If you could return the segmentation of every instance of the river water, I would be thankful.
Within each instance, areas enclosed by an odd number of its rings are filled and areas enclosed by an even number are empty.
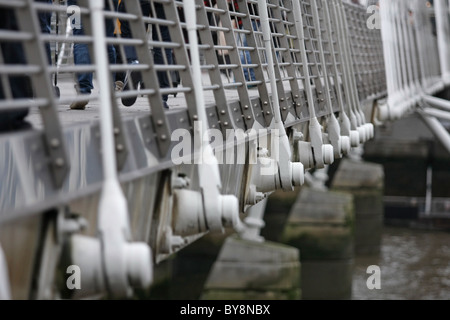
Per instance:
[[[409,228],[389,227],[384,225],[382,234],[381,251],[378,256],[355,257],[353,270],[352,295],[352,300],[450,300],[450,232],[436,231],[426,231]],[[201,239],[187,250],[181,251],[172,267],[175,276],[172,280],[168,299],[198,299],[202,292],[203,287],[209,272],[216,257],[211,255],[211,241],[203,245]],[[367,268],[372,265],[380,266],[381,289],[369,290],[366,283],[371,274],[367,274]],[[163,295],[160,291],[151,290],[160,299]],[[216,250],[220,249],[220,244]]]
[[[353,300],[450,300],[450,232],[426,231],[404,228],[384,227],[382,236],[381,251],[377,257],[356,257],[355,262],[353,280]],[[376,265],[380,267],[381,289],[369,290],[366,283],[371,274],[366,273],[369,265]]]

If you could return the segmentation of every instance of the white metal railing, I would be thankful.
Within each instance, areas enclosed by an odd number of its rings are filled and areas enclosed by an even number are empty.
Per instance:
[[[380,1],[380,10],[384,52],[386,64],[386,74],[388,94],[387,104],[380,108],[380,119],[397,119],[409,111],[413,111],[424,95],[433,95],[444,88],[444,77],[442,72],[441,61],[446,65],[445,58],[439,59],[439,54],[445,55],[447,44],[445,40],[449,36],[444,27],[445,23],[438,24],[437,36],[434,32],[431,19],[435,16],[442,20],[441,6],[436,6],[436,16],[433,9],[427,8],[426,2],[421,0],[409,1],[398,0],[400,1]]]
[[[153,262],[159,262],[204,234],[231,226],[247,237],[259,239],[256,229],[263,224],[259,213],[246,220],[247,226],[239,220],[239,213],[245,213],[277,189],[290,190],[304,183],[305,171],[326,166],[373,137],[373,126],[361,102],[380,99],[384,93],[384,63],[401,72],[387,71],[391,93],[413,94],[410,81],[433,90],[439,73],[436,63],[425,60],[422,53],[409,52],[411,62],[423,62],[423,72],[410,75],[411,66],[399,58],[400,49],[386,39],[388,56],[383,54],[380,30],[367,30],[365,8],[335,0],[267,0],[209,1],[127,0],[117,11],[115,0],[78,1],[69,11],[66,2],[19,1],[0,1],[0,10],[17,16],[17,29],[7,27],[0,29],[0,81],[3,92],[0,101],[0,119],[8,111],[40,112],[43,125],[34,123],[37,134],[29,135],[10,130],[0,134],[0,179],[14,187],[13,192],[0,185],[0,223],[58,207],[55,223],[59,236],[70,244],[72,263],[83,265],[85,294],[108,293],[114,296],[130,295],[133,287],[147,287],[151,281]],[[80,222],[69,215],[60,214],[71,202],[98,194],[101,189],[102,195],[95,210],[81,213],[95,226],[88,237],[80,233]],[[62,27],[57,34],[41,34],[37,18],[41,12],[69,14],[69,22],[77,25],[68,36]],[[45,44],[72,45],[75,64],[46,62]],[[180,127],[191,137],[195,150],[171,158],[176,146],[173,134]],[[244,163],[221,163],[211,155],[231,148],[245,159]],[[210,137],[223,138],[227,132],[242,132],[243,139],[210,147]],[[408,43],[403,37],[414,32],[390,16],[401,40],[403,56]],[[29,82],[33,93],[18,92],[15,75],[23,83]],[[51,80],[55,73],[60,77],[60,95],[55,95]],[[135,184],[150,192],[133,202]],[[8,45],[18,42],[16,60],[8,56]],[[205,163],[183,163],[180,159],[193,159],[200,154]],[[43,245],[54,254],[66,250],[60,241],[53,249]],[[46,292],[44,287],[53,285],[42,280],[35,292]],[[119,22],[121,33],[104,32]],[[73,126],[68,126],[68,116],[81,119]],[[115,51],[123,60],[113,62],[110,55]],[[53,279],[53,268],[39,270],[50,275],[46,279]],[[200,145],[195,134],[214,129],[201,136]],[[94,88],[84,82],[92,75]],[[416,31],[424,41],[426,29]],[[135,105],[137,110],[124,107]]]

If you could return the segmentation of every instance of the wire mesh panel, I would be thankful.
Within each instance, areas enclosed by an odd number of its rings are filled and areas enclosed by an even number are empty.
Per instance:
[[[274,44],[276,51],[276,57],[279,67],[281,80],[286,88],[290,91],[291,95],[287,105],[282,106],[283,116],[287,116],[286,112],[296,113],[298,118],[306,118],[303,114],[306,104],[304,89],[301,79],[301,75],[297,66],[302,62],[296,60],[297,57],[295,53],[299,51],[294,48],[298,45],[298,39],[296,35],[294,20],[289,18],[293,16],[291,7],[287,1],[271,1],[273,7],[268,11],[273,17],[273,30],[279,30],[274,35]],[[291,111],[291,105],[293,108]]]
[[[204,1],[204,6],[201,10],[200,18],[204,25],[208,23],[208,28],[202,27],[199,32],[200,36],[200,40],[205,49],[203,52],[205,57],[206,65],[202,67],[208,70],[211,84],[215,82],[218,87],[213,87],[214,93],[217,97],[228,97],[224,100],[219,100],[221,105],[218,107],[219,115],[222,120],[222,124],[227,124],[223,129],[232,128],[230,122],[237,128],[244,129],[249,129],[253,127],[255,121],[261,125],[264,124],[264,116],[261,111],[253,113],[252,102],[246,84],[242,67],[242,59],[235,47],[236,43],[236,39],[233,31],[237,26],[237,19],[231,17],[229,12],[235,8],[231,5],[224,2],[208,1]],[[227,100],[231,101],[234,98],[240,102],[229,108],[224,106]],[[249,72],[246,67],[245,72]]]
[[[352,102],[352,91],[349,79],[348,80],[347,64],[345,57],[344,47],[345,49],[344,37],[341,24],[340,13],[334,1],[332,2],[322,1],[325,15],[325,20],[328,20],[328,29],[329,49],[335,54],[330,57],[333,62],[333,66],[330,71],[330,73],[333,77],[333,81],[338,103],[339,103],[341,110],[340,121],[343,122],[344,115],[348,115],[350,117],[353,112],[351,108]],[[350,134],[349,129],[342,124],[343,134],[348,135]]]
[[[379,45],[382,41],[380,28],[368,28],[366,22],[366,25],[362,25],[362,30],[365,35],[368,48],[369,72],[371,75],[369,85],[371,88],[369,97],[382,97],[386,95],[386,88],[385,67],[383,51],[383,47]],[[362,12],[362,10],[359,14],[361,19],[367,22],[370,17],[368,11]],[[414,68],[414,65],[411,67]]]
[[[111,95],[116,157],[119,171],[133,167],[128,163],[131,150],[142,143],[154,158],[167,158],[172,147],[171,134],[177,128],[192,128],[197,118],[198,101],[193,93],[193,87],[201,86],[207,103],[209,126],[224,132],[228,129],[268,128],[273,122],[273,109],[267,53],[265,48],[258,2],[254,0],[218,1],[196,1],[197,26],[203,74],[201,83],[194,83],[192,79],[190,45],[187,35],[183,2],[162,0],[146,1],[131,0],[125,1],[105,0],[103,11],[108,58],[108,79]],[[29,108],[29,116],[37,130],[42,128],[49,167],[54,177],[55,186],[62,185],[69,169],[69,160],[65,154],[63,130],[69,125],[98,125],[101,104],[90,7],[88,1],[24,1],[4,1],[0,4],[6,15],[18,17],[15,27],[5,26],[0,33],[2,46],[1,69],[2,98],[0,106],[3,111],[14,109],[23,120]],[[269,0],[266,8],[269,18],[271,49],[274,58],[276,86],[282,118],[287,126],[308,120],[312,106],[320,118],[338,110],[358,118],[359,100],[365,99],[383,91],[384,67],[379,33],[368,31],[364,24],[365,15],[362,7],[346,5],[343,11],[341,0],[332,2],[305,0],[298,2]],[[407,79],[427,81],[438,75],[438,65],[421,59],[421,67],[407,69]],[[401,31],[417,43],[423,37],[421,29],[402,27]],[[423,56],[417,45],[413,51],[405,43],[402,50],[411,56],[411,62]],[[138,127],[129,135],[123,121],[136,118]],[[398,88],[403,78],[404,66],[399,65],[401,78],[394,79]],[[20,46],[23,54],[10,55]],[[17,93],[17,82],[24,84]],[[293,10],[299,4],[298,16]],[[349,43],[353,44],[352,50],[347,52]],[[345,31],[345,20],[350,27]],[[97,128],[92,133],[98,138]],[[393,47],[392,53],[401,52]]]
[[[301,12],[295,12],[296,9],[293,5],[293,1],[284,1],[283,5],[286,23],[286,33],[289,40],[289,54],[291,54],[294,81],[290,82],[292,88],[298,87],[299,92],[298,96],[293,96],[296,101],[296,110],[299,117],[307,119],[310,116],[308,106],[309,105],[314,108],[316,104],[314,101],[312,87],[313,83],[310,80],[310,74],[307,62],[307,56],[305,47],[301,40],[306,38],[303,34],[303,26],[301,16]],[[286,69],[290,72],[292,72],[290,69]],[[288,23],[294,21],[296,23]],[[296,89],[291,89],[295,92]]]
[[[440,64],[438,55],[436,31],[431,21],[434,20],[433,11],[427,8],[425,3],[418,1],[414,1],[412,4],[413,25],[416,30],[417,51],[418,50],[423,81],[422,85],[427,89],[431,89],[435,84],[441,81],[440,72]]]
[[[45,41],[45,37],[41,32],[41,25],[40,21],[48,19],[48,13],[52,8],[51,4],[41,3],[38,9],[37,2],[31,1],[0,2],[0,6],[2,18],[0,36],[1,49],[0,56],[1,71],[0,110],[0,123],[2,130],[12,130],[28,125],[23,121],[30,109],[39,109],[44,124],[44,136],[46,152],[50,159],[49,165],[55,187],[60,187],[69,168],[69,164],[66,153],[59,120],[56,109],[57,105],[54,89],[51,83],[51,76],[52,70],[49,66],[51,61],[49,44]]]
[[[105,10],[112,85],[116,90],[114,94],[115,125],[120,132],[119,113],[130,115],[133,111],[121,107],[143,103],[148,105],[152,115],[152,124],[164,123],[156,126],[158,145],[162,152],[168,148],[163,138],[167,138],[170,130],[163,115],[165,108],[188,108],[190,121],[195,120],[195,99],[191,93],[192,83],[189,70],[186,66],[189,62],[189,46],[186,35],[181,1],[143,1],[118,3],[114,0],[107,0]],[[241,104],[230,109],[224,105],[217,107],[212,117],[213,125],[223,128],[227,124],[250,128],[255,120],[260,124],[270,124],[272,110],[269,105],[270,91],[264,84],[268,82],[266,62],[256,1],[242,1],[218,2],[210,0],[198,3],[199,31],[203,59],[203,70],[210,74],[203,87],[211,103],[219,102],[223,104],[233,95]],[[54,86],[64,91],[55,104],[59,107],[67,107],[74,110],[95,107],[98,96],[94,66],[85,53],[78,53],[87,51],[92,55],[92,37],[83,29],[89,29],[89,11],[82,1],[58,1],[50,5],[37,2],[36,7],[41,11],[53,14],[52,33],[42,35],[42,41],[52,49],[52,63],[48,68]],[[305,103],[301,73],[299,67],[302,62],[293,50],[295,35],[289,33],[295,25],[289,18],[290,1],[271,1],[268,5],[277,75],[284,120],[290,114],[295,118],[298,112],[292,109]],[[328,112],[325,108],[325,91],[319,78],[322,77],[319,47],[309,1],[302,1],[301,5],[304,20],[309,72],[312,80],[316,103],[321,112]],[[367,70],[356,75],[365,74],[364,81],[357,81],[360,87],[369,82],[369,77],[375,67],[370,49],[364,49],[364,52],[353,52],[356,65],[364,63]],[[359,34],[355,43],[363,42],[367,46],[368,41],[361,30],[363,10],[352,8],[359,14],[352,19],[360,24],[354,28]],[[331,63],[326,34],[322,34],[322,44],[329,69]],[[216,57],[208,53],[211,39],[214,46]],[[330,88],[331,100],[336,101],[335,89]],[[73,77],[74,85],[67,84],[66,77]],[[126,147],[119,134],[117,144]],[[297,87],[294,82],[294,72],[300,81]],[[322,17],[321,1],[316,4]],[[216,60],[219,71],[220,81],[215,68]],[[320,25],[326,26],[321,16]],[[251,102],[258,95],[259,101]],[[75,118],[84,118],[78,114]]]
[[[330,51],[329,56],[328,71],[330,76],[330,80],[333,85],[334,91],[334,95],[342,113],[346,113],[346,106],[349,106],[349,102],[345,100],[344,79],[341,47],[339,45],[339,38],[337,30],[338,26],[335,15],[335,11],[332,4],[326,1],[322,1],[322,23],[326,26],[326,30],[323,36],[326,40],[328,49]]]
[[[268,7],[270,23],[273,39],[274,55],[276,63],[276,73],[278,88],[280,95],[280,106],[284,122],[289,118],[293,119],[302,117],[301,112],[299,107],[302,105],[302,93],[297,78],[294,58],[291,52],[293,43],[297,39],[290,32],[289,26],[295,24],[287,19],[289,8],[285,7],[283,1],[271,1]]]
[[[328,95],[329,105],[336,106],[337,99],[336,94],[336,89],[334,85],[336,77],[335,73],[334,64],[337,63],[333,47],[334,43],[332,42],[330,26],[328,24],[328,17],[325,16],[325,10],[323,1],[316,1],[314,8],[316,12],[316,26],[319,26],[321,43],[320,45],[321,49],[322,75],[324,78],[325,87],[328,87]]]
[[[388,117],[396,118],[402,115],[407,111],[414,109],[421,98],[422,93],[434,94],[443,88],[443,78],[441,74],[441,68],[438,51],[438,44],[436,30],[434,26],[434,8],[428,8],[425,2],[418,0],[416,1],[381,1],[380,8],[380,13],[382,20],[382,34],[388,97],[387,109],[382,109],[382,118]]]
[[[320,56],[317,32],[321,32],[315,27],[311,4],[309,0],[302,0],[301,4],[304,27],[305,40],[305,44],[308,58],[307,62],[310,74],[310,78],[313,82],[316,95],[317,112],[322,113],[326,112],[325,106],[326,106],[325,94],[323,84],[320,78],[322,71],[322,66],[320,63]]]
[[[362,34],[362,25],[359,20],[360,7],[348,4],[346,6],[346,13],[349,29],[349,34],[352,39],[351,43],[352,55],[354,63],[355,75],[360,100],[362,100],[368,96],[369,88],[369,66],[370,62],[368,49],[365,43],[366,39]]]
[[[259,7],[256,1],[239,0],[237,1],[231,1],[231,6],[230,15],[233,21],[235,38],[236,38],[236,47],[239,54],[242,65],[246,85],[249,89],[256,88],[257,90],[265,120],[266,125],[270,124],[272,120],[274,111],[271,107],[270,100],[270,93],[266,84],[269,78],[267,68],[267,58],[265,54],[264,42],[263,41],[260,17],[258,14]]]

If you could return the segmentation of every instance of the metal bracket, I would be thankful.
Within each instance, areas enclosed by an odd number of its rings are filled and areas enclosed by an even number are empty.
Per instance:
[[[119,109],[118,108],[115,96],[113,91],[111,91],[112,110],[114,131],[114,136],[116,157],[116,161],[118,172],[124,167],[127,158],[128,148],[126,142],[125,132],[123,126]],[[86,34],[92,34],[92,24],[90,19],[83,19],[83,26]],[[92,46],[89,45],[88,47],[91,59],[94,60],[95,55],[94,54]],[[80,5],[88,7],[88,2],[85,0],[79,0]],[[112,85],[113,82],[111,76],[112,75],[108,73],[109,81]]]
[[[301,89],[298,96],[293,93],[293,102],[295,105],[296,113],[300,120],[304,120],[310,117],[308,108],[307,107],[307,100],[306,93],[304,89]]]
[[[256,32],[254,29],[253,24],[251,19],[251,15],[246,1],[242,0],[238,0],[238,12],[245,14],[245,17],[241,18],[242,22],[243,29],[249,31],[249,34],[245,35],[249,47],[255,48],[249,52],[252,64],[257,64],[258,66],[254,68],[255,77],[263,82],[257,86],[258,90],[259,96],[261,100],[261,104],[264,115],[266,127],[271,124],[273,117],[273,111],[271,107],[270,98],[265,81],[264,73],[262,68],[262,60],[258,48],[258,43],[256,37]],[[226,6],[225,0],[222,5]],[[236,49],[238,56],[240,52]],[[245,80],[243,77],[244,82],[245,84]]]
[[[233,120],[235,129],[241,129],[245,131],[247,128],[246,129],[245,114],[241,111],[251,109],[251,104],[245,105],[243,107],[240,101],[233,101],[235,102],[228,103],[231,114],[230,116]],[[226,128],[230,128],[229,124],[225,123],[221,124]],[[224,111],[222,110],[218,111],[220,113]]]
[[[35,74],[31,76],[35,97],[45,98],[47,100],[46,104],[41,106],[40,109],[44,125],[44,139],[46,147],[46,151],[50,159],[49,164],[55,188],[60,188],[63,184],[69,170],[69,161],[66,151],[64,138],[57,111],[57,104],[53,88],[51,84],[50,73],[48,69],[48,62],[44,50],[43,42],[37,17],[38,17],[33,0],[27,0],[26,5],[15,8],[19,29],[28,32],[33,35],[33,39],[29,41],[24,41],[23,45],[28,65],[39,65],[43,72]]]
[[[190,88],[190,90],[185,92],[184,93],[190,120],[193,127],[194,122],[199,120],[197,110],[197,106],[198,102],[194,93],[194,86],[202,85],[193,82],[188,53],[186,43],[181,26],[179,22],[178,10],[175,1],[160,2],[163,6],[166,20],[176,22],[173,24],[168,26],[169,34],[170,32],[171,41],[177,44],[173,49],[173,53],[178,64],[184,65],[186,67],[179,71],[181,81],[184,87]]]
[[[213,68],[208,69],[209,76],[213,85],[218,85],[219,87],[213,90],[214,97],[216,102],[217,114],[221,124],[217,129],[221,128],[222,132],[225,134],[227,129],[231,129],[235,127],[231,117],[223,83],[218,65],[218,61],[214,46],[212,34],[203,0],[196,0],[197,4],[197,15],[198,23],[203,26],[198,31],[200,39],[200,42],[209,46],[209,48],[204,51],[204,56],[207,64],[216,66]]]
[[[226,127],[224,130],[221,124],[222,124],[220,120],[219,119],[219,115],[220,113],[217,107],[218,106],[210,106],[206,107],[206,112],[208,120],[208,127],[211,129],[221,130],[224,135],[225,135],[226,131]],[[230,126],[228,129],[232,129]]]
[[[311,4],[306,0],[302,0],[301,2],[303,10],[302,11],[304,25],[305,31],[305,43],[308,59],[309,69],[311,73],[311,79],[313,82],[316,90],[317,100],[316,102],[318,106],[318,113],[325,111],[326,102],[324,92],[325,88],[324,88],[320,79],[319,69],[318,67],[319,63],[316,56],[318,49],[319,48],[315,48],[314,43],[318,41],[313,35],[313,32],[319,32],[315,28],[314,24],[313,19],[310,12],[308,12],[308,6],[311,11]]]
[[[296,113],[296,105],[300,102],[299,99],[301,95],[300,89],[297,80],[293,63],[291,52],[289,49],[290,45],[285,31],[287,22],[283,17],[280,2],[273,0],[269,0],[269,3],[273,5],[269,13],[272,13],[274,19],[273,24],[278,32],[281,32],[281,35],[277,37],[281,48],[285,48],[278,54],[274,55],[275,59],[277,65],[275,69],[277,78],[279,79],[278,85],[279,89],[279,94],[282,98],[279,100],[285,99],[285,101],[280,101],[280,106],[284,122],[290,113],[295,117],[300,117],[300,113]],[[281,57],[283,63],[288,63],[284,67],[288,76],[292,94],[290,97],[285,95],[283,83],[279,70],[280,66],[278,61]],[[294,96],[293,102],[287,101]]]
[[[241,109],[242,119],[245,124],[247,129],[251,129],[254,125],[255,117],[254,113],[258,113],[251,106],[249,93],[246,84],[239,52],[235,35],[233,31],[233,27],[227,3],[224,1],[217,1],[217,7],[223,12],[220,16],[220,20],[222,24],[222,27],[228,30],[223,32],[226,43],[232,46],[233,48],[229,50],[230,64],[238,66],[232,70],[236,82],[243,84],[237,87]],[[255,75],[256,73],[258,68],[255,68]],[[263,126],[263,123],[259,124]]]
[[[126,7],[127,13],[136,15],[137,19],[133,19],[128,21],[134,37],[142,40],[142,44],[135,46],[137,55],[140,63],[150,67],[146,70],[141,71],[142,79],[145,84],[146,88],[154,90],[154,94],[148,95],[149,107],[151,106],[151,117],[156,135],[156,140],[161,157],[164,157],[168,152],[170,145],[170,130],[163,106],[156,70],[150,66],[154,66],[153,58],[149,50],[149,45],[145,28],[145,24],[143,18],[139,0],[129,0]]]

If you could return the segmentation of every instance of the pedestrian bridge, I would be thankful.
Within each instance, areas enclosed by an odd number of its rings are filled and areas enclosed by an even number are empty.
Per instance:
[[[450,151],[450,139],[441,121],[449,119],[450,102],[434,97],[450,83],[449,3],[445,0],[437,1],[430,9],[423,0],[381,0],[379,6],[364,7],[341,0],[244,0],[230,1],[175,0],[126,1],[126,12],[105,9],[105,3],[114,9],[114,0],[78,1],[78,6],[68,7],[65,1],[41,2],[29,0],[0,1],[0,13],[10,18],[0,30],[0,74],[1,80],[0,117],[9,117],[14,112],[27,110],[26,122],[30,124],[6,125],[0,137],[0,297],[18,299],[54,299],[67,296],[67,289],[60,279],[68,266],[78,266],[83,272],[82,287],[73,298],[98,296],[105,293],[118,298],[131,296],[134,288],[145,288],[151,285],[154,265],[160,263],[206,234],[233,228],[241,237],[257,238],[262,219],[252,218],[251,209],[278,189],[288,191],[317,179],[313,174],[352,152],[374,137],[378,124],[398,119],[412,112],[418,112],[445,147]],[[85,110],[71,110],[69,104],[88,99],[76,90],[76,73],[94,73],[94,87]],[[129,23],[131,38],[119,33],[105,37],[104,19],[111,19],[117,26]],[[82,43],[88,46],[92,63],[80,65],[73,62],[73,50]],[[52,33],[41,33],[38,16],[43,13],[52,14]],[[129,64],[126,58],[127,47],[134,47],[139,63]],[[126,90],[115,90],[114,79],[125,73]],[[114,46],[118,59],[116,64],[108,63],[107,45]],[[75,36],[71,31],[81,23],[85,35]],[[141,2],[150,6],[150,16],[143,16]],[[163,63],[154,63],[156,52],[162,53]],[[51,64],[47,62],[46,45],[51,47]],[[123,106],[122,101],[137,99],[131,107]],[[161,36],[165,27],[169,30],[170,41]],[[164,108],[162,97],[167,94],[169,109]],[[161,77],[168,79],[169,86],[159,85]],[[157,16],[158,6],[162,7],[165,17]],[[23,91],[32,88],[32,95]]]

